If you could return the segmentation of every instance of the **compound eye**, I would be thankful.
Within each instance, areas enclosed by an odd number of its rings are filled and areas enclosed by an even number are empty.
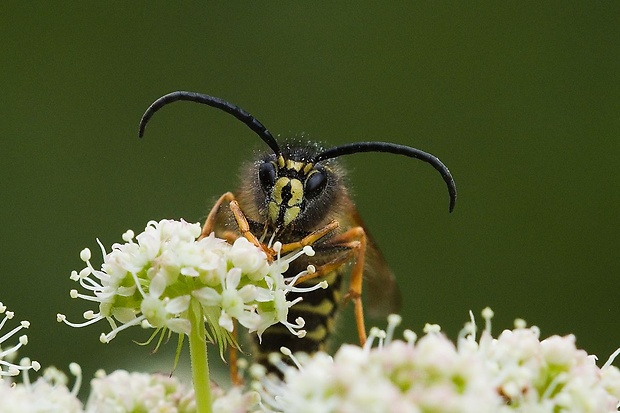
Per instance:
[[[305,192],[306,196],[310,198],[315,196],[319,194],[325,186],[326,182],[326,175],[324,171],[318,170],[311,174],[307,179],[305,183]]]
[[[270,162],[265,162],[260,165],[259,170],[259,180],[262,187],[266,192],[271,188],[272,188],[276,181],[276,172],[275,165]]]

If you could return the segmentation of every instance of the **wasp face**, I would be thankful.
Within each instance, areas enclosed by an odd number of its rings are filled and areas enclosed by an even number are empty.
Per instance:
[[[316,226],[328,213],[336,197],[337,187],[341,186],[339,177],[330,166],[328,161],[324,165],[311,163],[312,157],[302,148],[291,148],[278,156],[270,155],[253,165],[256,169],[256,189],[260,188],[259,206],[264,222],[268,222],[270,227],[275,230],[281,231],[291,227],[302,230]]]

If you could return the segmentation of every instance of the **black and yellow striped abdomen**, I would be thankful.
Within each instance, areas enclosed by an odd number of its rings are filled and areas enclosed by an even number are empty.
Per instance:
[[[313,291],[303,293],[289,292],[287,296],[287,301],[292,301],[301,296],[303,300],[289,308],[288,321],[292,323],[299,317],[303,318],[305,322],[306,337],[300,338],[294,335],[283,325],[277,324],[268,328],[262,335],[262,340],[259,344],[258,336],[253,336],[255,344],[253,354],[254,360],[263,365],[269,370],[273,370],[268,361],[268,355],[273,352],[279,353],[281,347],[288,347],[293,353],[298,352],[312,353],[325,349],[326,343],[334,329],[337,312],[342,299],[342,290],[344,265],[337,270],[305,282],[298,286],[303,287],[308,287],[324,280],[328,282],[328,288],[324,289],[319,288]],[[308,264],[305,260],[301,259],[292,263],[285,275],[287,277],[292,277],[305,269]]]

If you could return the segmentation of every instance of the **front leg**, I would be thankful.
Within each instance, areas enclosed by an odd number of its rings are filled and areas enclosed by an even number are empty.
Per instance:
[[[228,202],[228,206],[234,217],[241,235],[257,247],[267,254],[268,259],[271,261],[275,255],[275,253],[272,249],[261,243],[255,235],[251,232],[249,223],[245,215],[241,209],[233,193],[231,192],[227,192],[220,196],[212,208],[205,221],[199,239],[209,236],[214,230],[216,222],[216,218],[219,210],[225,202]],[[230,231],[226,231],[226,239],[230,242],[232,237]]]

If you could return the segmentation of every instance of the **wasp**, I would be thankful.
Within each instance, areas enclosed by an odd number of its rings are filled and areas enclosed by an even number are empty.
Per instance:
[[[377,152],[394,154],[422,160],[437,170],[447,185],[449,196],[449,212],[453,210],[456,200],[456,186],[450,171],[437,157],[415,148],[388,142],[357,142],[324,149],[319,143],[288,140],[279,144],[266,127],[247,111],[220,98],[194,92],[178,91],[163,96],[152,103],[140,120],[139,137],[143,136],[147,124],[156,111],[168,104],[179,101],[190,101],[219,109],[233,116],[256,133],[269,148],[242,167],[240,185],[236,192],[227,192],[219,197],[209,212],[202,229],[201,238],[213,233],[230,241],[242,236],[262,249],[273,258],[274,251],[270,248],[276,240],[281,243],[280,253],[290,252],[309,245],[316,251],[313,257],[302,257],[292,262],[284,276],[293,276],[303,271],[311,264],[316,270],[299,279],[298,283],[303,286],[311,286],[323,280],[327,281],[328,287],[303,294],[303,300],[289,309],[289,321],[302,317],[305,321],[306,336],[302,338],[293,335],[286,328],[275,325],[264,331],[260,344],[256,338],[256,361],[268,367],[267,356],[285,346],[295,352],[300,351],[310,353],[324,349],[330,335],[334,330],[336,316],[344,301],[353,301],[357,332],[361,345],[366,341],[362,295],[363,280],[366,280],[369,309],[376,314],[385,314],[397,310],[400,298],[395,278],[365,227],[349,194],[344,168],[338,160],[343,156],[366,152]],[[296,298],[294,291],[289,293],[289,301]]]

